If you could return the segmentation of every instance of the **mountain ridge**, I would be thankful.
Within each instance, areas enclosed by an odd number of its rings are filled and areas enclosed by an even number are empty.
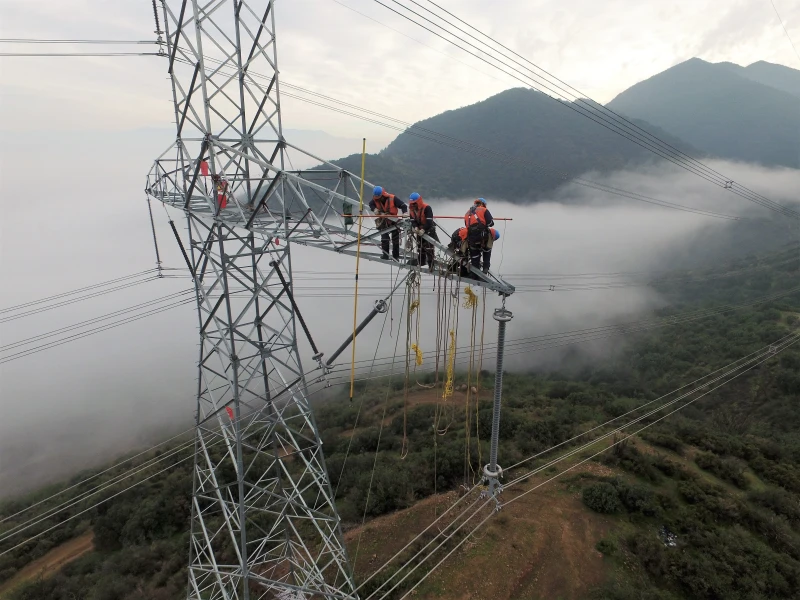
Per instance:
[[[521,203],[538,199],[562,184],[565,179],[591,171],[607,172],[652,161],[654,156],[643,148],[631,143],[605,128],[559,106],[562,102],[530,89],[512,88],[472,105],[447,111],[420,121],[401,134],[380,153],[367,155],[366,178],[403,197],[415,190],[428,197],[451,198],[475,195],[494,196]],[[687,153],[701,154],[686,142],[650,124],[637,122]],[[331,161],[353,172],[359,172],[361,156],[355,154]],[[419,136],[438,139],[439,143]]]
[[[766,63],[754,63],[747,68],[729,63],[709,63],[698,58],[692,58],[632,86],[615,97],[607,106],[624,115],[645,120],[668,131],[709,155],[775,167],[800,168],[800,103],[794,95],[777,87],[779,79],[789,88],[793,86],[795,72],[800,79],[800,72],[784,67],[792,77],[778,78],[782,70],[776,71]],[[773,80],[774,85],[766,85],[753,78]]]

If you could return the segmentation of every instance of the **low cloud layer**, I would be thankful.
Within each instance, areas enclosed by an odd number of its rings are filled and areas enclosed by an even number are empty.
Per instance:
[[[5,495],[17,493],[84,467],[103,464],[126,450],[155,442],[191,423],[196,391],[197,318],[190,304],[0,366],[0,395],[4,417],[0,424],[0,487]],[[4,283],[3,308],[154,267],[155,257],[143,187],[144,175],[153,157],[170,142],[168,133],[144,130],[114,134],[9,136],[1,157],[5,176],[0,271]],[[494,252],[493,267],[520,289],[507,303],[515,315],[509,338],[518,338],[637,318],[662,302],[654,291],[638,287],[610,290],[531,292],[531,285],[561,285],[555,274],[637,271],[671,268],[675,248],[728,232],[728,222],[611,198],[570,186],[553,195],[553,200],[524,208],[490,198],[493,214],[515,219],[500,228],[502,237]],[[352,310],[353,260],[333,254],[297,247],[294,256],[299,304],[318,344],[328,355],[347,337]],[[188,288],[188,280],[163,279],[0,325],[0,336],[6,344]],[[751,213],[751,208],[700,180],[666,168],[607,176],[607,183],[722,212]],[[715,165],[775,200],[787,200],[800,185],[798,171],[768,171],[745,165]],[[378,347],[379,318],[358,339],[357,360],[393,354],[400,320],[397,304]],[[370,301],[388,290],[391,275],[384,265],[362,265],[364,294],[358,313],[367,314]],[[435,305],[431,277],[423,282],[421,346],[429,361],[434,351]],[[162,206],[153,205],[159,244],[165,266],[183,266]],[[557,353],[511,356],[511,368],[548,367]],[[462,214],[471,200],[439,203],[429,198],[438,214]],[[498,299],[488,296],[486,343],[495,342],[496,326],[489,316]],[[459,344],[465,344],[468,335],[463,318]],[[617,342],[612,340],[601,348],[613,350]],[[305,367],[311,367],[309,355],[304,352]],[[452,230],[458,222],[442,220]]]

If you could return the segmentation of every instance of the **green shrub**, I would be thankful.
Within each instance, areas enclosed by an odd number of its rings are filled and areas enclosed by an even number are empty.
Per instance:
[[[606,556],[611,556],[615,554],[617,550],[616,542],[608,539],[604,539],[597,542],[595,547],[599,552]]]
[[[585,505],[592,510],[599,513],[610,514],[621,512],[623,508],[620,498],[616,489],[613,485],[607,482],[598,482],[584,489],[582,493],[582,498]]]

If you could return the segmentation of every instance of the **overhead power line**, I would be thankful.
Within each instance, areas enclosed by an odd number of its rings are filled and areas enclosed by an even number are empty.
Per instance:
[[[565,107],[576,112],[683,169],[691,172],[716,185],[750,201],[792,218],[800,219],[800,212],[785,206],[754,192],[669,144],[608,108],[592,100],[528,60],[514,52],[484,33],[456,17],[462,23],[503,50],[495,48],[477,40],[474,34],[469,34],[466,39],[454,31],[465,33],[463,29],[446,18],[427,8],[422,8],[446,25],[444,26],[412,9],[397,0],[390,0],[403,11],[391,7],[380,0],[373,0],[378,4],[421,28],[532,88],[542,92]],[[521,58],[529,67],[519,62],[514,56]],[[445,35],[431,28],[440,29]],[[412,0],[417,7],[422,5]]]
[[[58,53],[54,52],[46,53],[26,53],[4,52],[0,52],[0,57],[114,57],[147,56],[164,56],[160,53],[132,52],[100,52],[72,53],[64,52]]]
[[[44,303],[48,301],[76,294],[85,291],[108,285],[148,274],[154,273],[157,269],[148,269],[146,270],[98,283],[66,292],[64,292],[35,300],[0,309],[0,314],[17,310],[31,306]]]
[[[785,34],[793,49],[796,56],[800,61],[800,53],[794,43],[776,6],[774,0],[770,0],[773,9],[778,19]]]
[[[793,333],[747,357],[748,360],[740,359],[726,366],[724,373],[710,380],[619,427],[600,436],[536,468],[517,477],[504,486],[505,490],[552,466],[589,448],[600,440],[615,436],[627,428],[657,414],[663,410],[698,392],[703,392],[666,414],[648,423],[634,432],[614,441],[611,445],[597,452],[564,470],[502,505],[508,505],[538,488],[604,452],[627,439],[711,393],[778,354],[798,341],[800,334]],[[387,597],[420,566],[434,556],[438,550],[482,510],[492,502],[493,498],[489,497],[475,510],[471,511],[477,501],[465,509],[443,528],[439,528],[438,532],[420,549],[397,570],[390,575],[374,590],[364,600],[375,598],[381,600]],[[492,511],[480,522],[466,534],[462,536],[462,540],[435,565],[401,597],[405,598],[409,595],[478,529],[495,513]],[[420,534],[381,567],[359,586],[361,587],[385,568],[417,539],[423,534]],[[377,596],[382,589],[400,575],[404,576],[389,589]],[[519,462],[516,466],[552,450],[551,448]],[[439,539],[443,540],[430,551],[425,551]],[[684,386],[662,397],[670,396],[688,386]],[[708,390],[709,385],[722,380],[723,382]],[[471,513],[460,524],[456,525],[467,513]],[[403,569],[410,566],[410,570],[403,574]]]
[[[37,341],[63,333],[84,327],[88,325],[100,322],[122,315],[134,312],[147,307],[152,307],[167,300],[173,300],[192,293],[195,290],[184,290],[155,299],[146,301],[126,308],[117,310],[107,314],[89,319],[67,326],[56,329],[45,333],[2,345],[0,345],[0,353],[4,352],[10,349],[30,344]]]
[[[195,302],[194,298],[171,303],[165,306],[159,307],[133,316],[129,316],[119,320],[99,326],[89,330],[73,334],[61,339],[49,342],[8,355],[4,357],[0,358],[0,364],[4,364],[46,350],[79,340],[80,339],[140,320],[147,317],[167,311],[182,305],[191,304]],[[54,335],[52,333],[44,335]]]
[[[41,306],[6,316],[0,318],[0,323],[4,323],[48,311],[54,309],[101,296],[121,290],[133,287],[159,279],[158,276],[149,275],[143,278],[125,282],[121,282],[117,285],[106,289],[98,289],[92,290],[93,287],[102,287],[102,285],[86,287],[89,292],[73,298],[64,299],[52,304]],[[45,302],[45,300],[41,300],[28,305],[31,306]],[[73,295],[75,292],[62,295],[65,296]]]
[[[107,45],[154,45],[158,42],[151,40],[108,40],[86,39],[50,39],[28,38],[0,38],[0,43],[25,44],[84,44]]]
[[[556,178],[565,183],[569,182],[612,195],[680,211],[727,220],[741,220],[747,217],[724,214],[679,204],[573,175],[535,162],[529,159],[514,156],[471,142],[448,135],[331,97],[284,81],[281,87],[295,90],[344,107],[331,106],[317,100],[288,92],[282,90],[281,95],[337,113],[349,116],[441,145],[481,157],[489,157],[531,168]],[[269,81],[268,76],[249,70],[247,75]],[[217,64],[223,64],[220,60],[204,56],[204,60]],[[191,64],[184,59],[176,57],[176,61]]]

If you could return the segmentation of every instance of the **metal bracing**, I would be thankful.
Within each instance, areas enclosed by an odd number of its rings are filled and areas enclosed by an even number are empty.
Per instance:
[[[282,134],[273,0],[161,0],[177,130],[176,142],[157,159],[148,177],[146,190],[149,196],[186,213],[187,236],[172,225],[195,283],[201,337],[188,598],[194,600],[284,598],[357,598],[341,533],[319,435],[308,400],[296,337],[297,314],[292,295],[291,242],[355,256],[357,237],[342,213],[357,213],[360,178],[318,158],[322,169],[298,171],[291,168],[292,154],[311,156],[286,141]],[[381,261],[380,236],[370,219],[365,219],[360,257],[367,260]],[[509,296],[515,289],[500,278],[472,269],[472,283]],[[431,239],[439,267],[451,263],[452,255],[446,247]],[[407,221],[396,219],[394,224],[405,237],[409,228]]]
[[[201,337],[197,429],[189,598],[271,598],[266,592],[276,593],[291,590],[333,598],[356,598],[342,540],[321,445],[306,394],[303,369],[297,353],[294,311],[283,281],[290,285],[290,248],[258,234],[188,214],[191,265],[197,290]]]

